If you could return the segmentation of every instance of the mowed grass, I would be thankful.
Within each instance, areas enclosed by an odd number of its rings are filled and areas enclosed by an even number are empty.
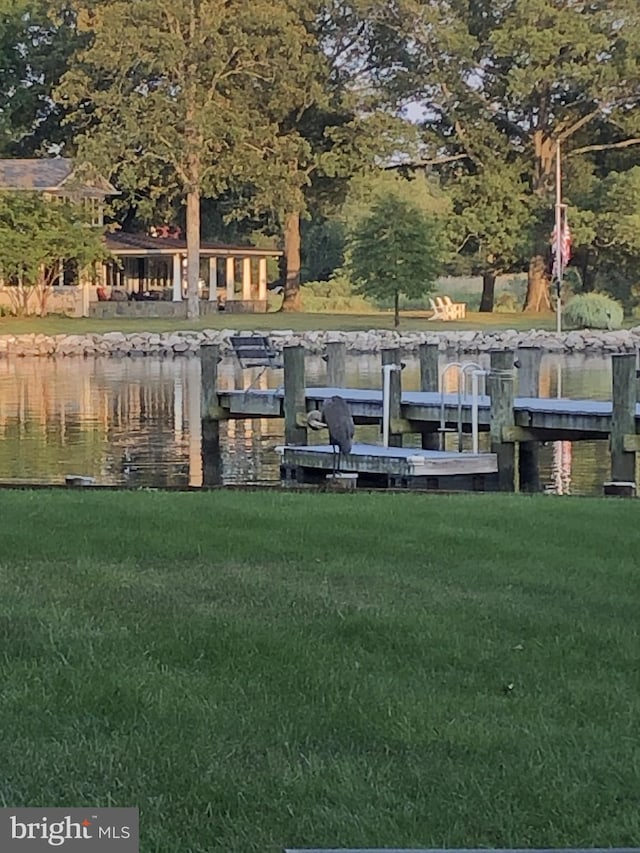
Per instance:
[[[142,853],[275,852],[285,847],[491,847],[634,846],[640,837],[640,722],[638,527],[635,501],[492,495],[209,493],[1,491],[0,558],[0,801],[11,806],[140,806]]]
[[[92,318],[70,318],[54,315],[46,317],[0,318],[0,335],[33,334],[55,335],[60,334],[100,334],[112,331],[121,331],[125,333],[213,329],[262,330],[290,330],[297,332],[318,330],[343,331],[364,331],[372,329],[393,329],[393,315],[390,311],[367,314],[284,313],[275,311],[264,314],[217,314],[204,316],[195,321],[175,318],[116,318],[107,320]],[[555,329],[555,321],[552,314],[535,315],[494,313],[469,313],[464,321],[431,321],[429,312],[406,312],[401,315],[400,332],[407,331],[504,330]]]

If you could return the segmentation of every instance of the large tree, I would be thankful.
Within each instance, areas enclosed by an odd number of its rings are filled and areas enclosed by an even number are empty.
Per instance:
[[[344,3],[340,0],[299,0],[296,5],[308,39],[304,70],[306,85],[296,92],[288,90],[283,99],[272,98],[265,106],[277,131],[277,141],[260,162],[251,164],[252,191],[248,203],[250,212],[271,211],[283,233],[285,266],[283,310],[300,310],[301,221],[312,213],[320,215],[336,211],[344,200],[350,178],[356,173],[375,169],[381,157],[388,157],[402,146],[405,124],[381,108],[390,106],[384,88],[375,83],[375,56],[372,46],[377,38],[377,7],[380,1]]]
[[[453,215],[449,217],[447,233],[461,264],[470,274],[482,276],[481,312],[493,312],[496,279],[498,275],[521,270],[531,224],[531,212],[527,196],[527,188],[517,168],[512,165],[489,163],[480,170],[466,169],[445,184],[452,198]]]
[[[76,1],[79,27],[90,35],[90,44],[75,59],[58,92],[59,101],[73,108],[73,118],[83,130],[78,140],[80,155],[113,177],[125,193],[180,198],[186,206],[188,281],[188,317],[197,317],[199,310],[198,294],[201,196],[220,194],[235,176],[247,174],[246,162],[276,146],[276,137],[267,107],[272,99],[280,102],[289,94],[296,98],[304,60],[307,32],[286,0],[135,0],[96,0],[89,2]]]
[[[393,80],[398,90],[426,105],[425,132],[434,162],[459,162],[461,170],[483,175],[496,161],[517,167],[526,178],[536,225],[528,235],[530,263],[526,310],[540,310],[549,307],[547,252],[551,227],[556,146],[559,142],[565,158],[628,147],[640,143],[640,120],[637,106],[640,99],[640,6],[633,0],[476,0],[401,0],[387,9],[388,38],[378,47],[387,67],[399,69]]]
[[[72,139],[72,127],[63,125],[64,110],[52,100],[52,92],[65,72],[70,55],[79,47],[81,39],[75,26],[75,14],[60,0],[0,0],[0,122],[0,152],[2,156],[24,157],[61,148]]]

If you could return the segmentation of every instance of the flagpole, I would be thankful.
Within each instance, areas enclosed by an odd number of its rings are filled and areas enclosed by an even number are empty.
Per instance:
[[[562,331],[562,316],[561,287],[563,275],[562,236],[563,236],[562,219],[562,201],[560,140],[556,142],[556,194],[555,217],[555,260],[556,282],[556,328],[559,335]]]

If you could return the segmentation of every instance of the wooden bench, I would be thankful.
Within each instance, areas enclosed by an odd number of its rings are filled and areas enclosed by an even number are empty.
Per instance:
[[[278,353],[273,347],[268,337],[263,335],[252,334],[250,335],[238,335],[230,336],[229,340],[234,354],[242,370],[260,367],[262,369],[244,391],[250,390],[267,368],[278,369],[282,368],[283,364]]]

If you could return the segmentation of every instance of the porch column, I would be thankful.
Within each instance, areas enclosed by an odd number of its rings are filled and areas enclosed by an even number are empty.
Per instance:
[[[233,301],[235,298],[235,258],[231,257],[227,257],[226,262],[226,297],[227,301]]]
[[[182,260],[180,254],[173,254],[173,270],[172,293],[172,302],[178,302],[182,301]]]
[[[242,261],[242,297],[243,301],[250,301],[252,297],[251,290],[251,257],[245,257]]]
[[[80,285],[81,289],[81,294],[82,298],[81,302],[82,308],[82,317],[89,317],[89,309],[90,299],[89,286],[89,282],[88,278],[85,278]]]
[[[267,301],[267,260],[264,256],[259,259],[258,288],[258,299],[261,301]]]
[[[209,302],[217,302],[217,258],[212,256],[209,260]]]

